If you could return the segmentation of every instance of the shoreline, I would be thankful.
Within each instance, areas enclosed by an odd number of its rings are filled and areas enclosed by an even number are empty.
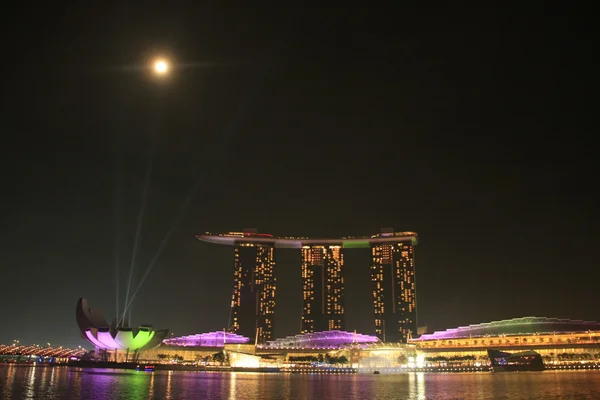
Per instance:
[[[120,363],[108,362],[104,363],[92,362],[70,362],[68,363],[0,363],[17,367],[55,367],[64,366],[85,369],[116,369],[135,370],[137,365],[154,365],[156,371],[177,371],[200,372],[234,372],[300,374],[332,374],[336,375],[345,374],[372,374],[376,371],[382,374],[396,374],[420,372],[425,373],[493,373],[491,366],[473,367],[438,367],[416,368],[383,368],[379,369],[371,368],[360,369],[348,367],[330,368],[300,367],[262,367],[250,368],[219,366],[202,366],[163,364],[140,363]],[[547,365],[545,371],[600,371],[600,363],[592,364]]]

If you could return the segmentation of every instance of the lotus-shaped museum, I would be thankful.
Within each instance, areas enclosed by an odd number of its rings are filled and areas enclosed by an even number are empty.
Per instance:
[[[86,339],[96,347],[105,350],[117,351],[121,350],[129,352],[137,352],[154,348],[161,344],[162,340],[167,336],[169,330],[161,330],[155,331],[150,325],[141,325],[136,328],[124,327],[118,327],[116,323],[108,324],[102,313],[89,307],[86,299],[80,298],[77,305],[76,312],[76,317],[77,323],[82,334]]]

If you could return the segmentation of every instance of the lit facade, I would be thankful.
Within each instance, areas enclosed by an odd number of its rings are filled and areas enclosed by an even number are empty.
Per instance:
[[[395,232],[389,227],[375,235],[331,238],[293,237],[258,233],[253,229],[246,229],[241,232],[207,233],[194,235],[200,241],[234,247],[235,257],[234,280],[229,331],[251,338],[251,342],[263,343],[273,339],[273,320],[275,304],[274,249],[299,249],[302,257],[301,270],[303,286],[303,306],[300,332],[305,333],[345,329],[344,278],[344,266],[343,251],[350,249],[372,249],[371,278],[373,284],[374,322],[378,337],[385,341],[405,341],[417,334],[414,252],[414,247],[417,243],[417,233],[408,231]]]
[[[428,372],[489,371],[490,361],[488,350],[493,349],[512,354],[532,350],[540,354],[547,369],[598,369],[600,365],[600,322],[534,317],[526,317],[476,324],[422,335],[417,338],[410,339],[408,343],[383,343],[375,336],[343,331],[329,331],[295,335],[277,339],[257,346],[252,343],[245,344],[246,338],[219,332],[165,339],[161,346],[141,353],[140,359],[149,362],[164,362],[178,356],[189,362],[210,359],[214,353],[224,350],[230,355],[231,366],[256,367],[299,363],[303,366],[326,355],[337,357],[344,355],[356,372],[371,374],[375,371],[385,373]],[[16,346],[0,346],[0,355],[4,349]],[[240,359],[233,359],[233,353],[240,354]]]
[[[264,349],[328,349],[342,348],[348,345],[359,345],[378,342],[378,338],[374,336],[338,330],[329,330],[331,331],[317,332],[290,336],[272,341],[261,347]]]
[[[274,250],[273,246],[256,243],[239,243],[234,250],[234,275],[229,332],[251,338],[251,342],[263,343],[274,338],[274,324],[276,279],[274,275]]]
[[[408,342],[417,346],[417,351],[423,355],[427,365],[434,367],[445,367],[455,365],[485,365],[489,363],[488,348],[509,352],[518,352],[526,350],[533,350],[540,354],[546,366],[557,366],[575,364],[581,366],[600,362],[600,322],[538,317],[524,317],[507,320],[488,322],[455,328],[423,335]]]
[[[227,332],[219,331],[215,332],[212,332],[197,334],[175,337],[171,337],[163,340],[163,345],[172,346],[189,347],[187,346],[198,347],[223,347],[227,344],[246,344],[251,340],[247,337]]]
[[[414,256],[414,244],[410,242],[378,243],[371,245],[372,259],[371,272],[374,318],[376,335],[384,342],[398,341],[404,342],[416,335],[417,331],[416,298]]]
[[[303,307],[301,333],[310,333],[318,331],[341,330],[345,329],[344,304],[343,254],[341,246],[322,246],[314,245],[302,247],[302,273],[303,295]]]

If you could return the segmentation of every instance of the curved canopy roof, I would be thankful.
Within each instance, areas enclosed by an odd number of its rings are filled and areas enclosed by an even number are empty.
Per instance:
[[[483,323],[439,331],[429,334],[422,335],[413,341],[454,339],[485,336],[548,333],[585,332],[588,331],[600,331],[600,323],[591,321],[574,320],[542,317],[525,317],[513,319]]]
[[[163,345],[176,346],[222,347],[226,344],[243,344],[247,343],[251,340],[247,337],[227,332],[220,331],[211,332],[170,338],[163,340]]]
[[[342,345],[357,343],[370,343],[377,342],[378,338],[374,336],[344,331],[333,330],[329,331],[301,334],[278,339],[266,343],[265,347],[272,348],[336,348]]]

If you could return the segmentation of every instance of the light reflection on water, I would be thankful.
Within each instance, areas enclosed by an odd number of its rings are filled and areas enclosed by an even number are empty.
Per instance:
[[[165,398],[167,400],[171,400],[171,381],[172,379],[173,371],[168,371],[167,374],[167,380]]]
[[[26,398],[33,399],[36,390],[35,373],[37,370],[37,368],[30,368],[28,372],[26,391]]]
[[[466,399],[490,400],[495,399],[600,399],[600,371],[555,371],[494,374],[488,373],[442,374],[410,373],[398,375],[323,375],[197,372],[167,371],[145,372],[105,369],[88,369],[38,366],[32,367],[9,365],[0,365],[0,396],[4,399],[155,399],[227,399],[231,400],[286,399],[361,399],[378,400],[407,399],[411,400]]]

